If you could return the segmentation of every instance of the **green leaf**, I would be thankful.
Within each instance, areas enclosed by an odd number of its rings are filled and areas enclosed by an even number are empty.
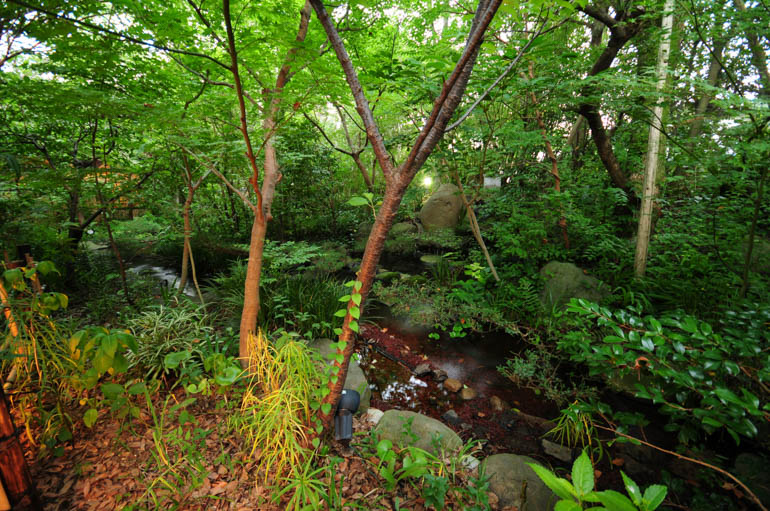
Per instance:
[[[313,447],[317,449],[320,444],[320,440],[317,436],[316,438],[313,438],[312,443]]]
[[[351,296],[352,301],[358,306],[360,306],[362,299],[361,295],[356,293]]]
[[[621,470],[621,473],[625,486],[627,492],[636,506],[640,506],[642,502],[642,495],[640,490],[637,484],[631,479]]]
[[[542,466],[532,463],[527,463],[542,481],[558,496],[563,499],[570,500],[577,496],[574,487],[565,479],[557,477],[554,473]]]
[[[98,417],[98,412],[95,408],[91,408],[87,410],[83,417],[83,421],[86,426],[90,428],[94,425]]]
[[[15,287],[17,283],[23,283],[23,275],[21,269],[16,268],[14,269],[8,270],[3,273],[3,277],[6,282],[11,286]]]
[[[349,310],[351,316],[356,319],[359,319],[360,315],[360,310],[358,307],[354,307]]]
[[[323,403],[321,406],[321,410],[324,415],[328,415],[331,410],[331,404],[329,403]]]
[[[359,332],[359,326],[357,322],[355,321],[350,321],[350,323],[348,325],[349,329],[357,333]]]
[[[339,309],[341,310],[337,310],[334,315],[336,317],[345,317],[347,313],[348,312],[344,309]]]
[[[643,499],[646,504],[646,509],[649,511],[654,511],[664,500],[667,494],[667,487],[662,485],[651,485],[644,491]]]
[[[554,511],[580,511],[583,509],[580,504],[573,500],[559,500],[554,507]]]
[[[53,262],[49,261],[40,261],[36,266],[39,272],[44,276],[46,276],[52,272],[59,273],[55,266]]]
[[[361,281],[355,281],[354,286],[355,291],[359,291],[363,285]]]
[[[591,492],[594,487],[594,474],[592,464],[587,454],[584,450],[582,453],[574,463],[572,469],[572,482],[579,496],[583,496]]]
[[[136,395],[144,393],[146,389],[146,386],[144,382],[139,382],[130,386],[127,391],[129,395]]]
[[[101,385],[102,392],[107,399],[113,400],[121,396],[125,391],[125,389],[122,385],[114,383],[106,383]]]
[[[350,295],[344,295],[337,300],[341,302],[346,302],[350,301],[351,297]]]
[[[360,206],[364,206],[368,204],[370,202],[366,200],[366,198],[358,196],[354,196],[348,201],[347,202],[348,205],[356,207]]]
[[[625,496],[618,492],[610,490],[600,492],[596,492],[595,495],[598,499],[608,510],[617,511],[637,511],[637,507]]]

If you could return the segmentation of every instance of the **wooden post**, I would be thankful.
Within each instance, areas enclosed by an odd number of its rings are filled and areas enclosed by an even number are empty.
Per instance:
[[[36,490],[21,446],[18,441],[16,429],[13,422],[3,389],[0,385],[0,482],[4,489],[12,509],[42,510]]]

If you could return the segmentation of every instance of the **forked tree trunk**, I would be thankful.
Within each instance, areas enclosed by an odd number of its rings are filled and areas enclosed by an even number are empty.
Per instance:
[[[406,189],[444,134],[446,126],[460,102],[478,55],[483,36],[503,0],[480,0],[464,51],[452,73],[443,85],[441,93],[434,103],[431,113],[404,163],[396,168],[391,161],[353,65],[333,21],[329,16],[321,0],[310,0],[319,20],[323,26],[340,63],[356,103],[356,108],[362,120],[375,155],[386,179],[386,186],[382,202],[367,242],[357,279],[361,284],[361,308],[371,288],[377,265],[383,250],[384,243]],[[337,350],[337,356],[341,356],[341,360],[334,363],[338,371],[336,381],[327,382],[329,392],[321,403],[329,405],[329,411],[321,414],[321,420],[325,428],[330,427],[344,383],[351,356],[354,350],[354,334],[350,327],[353,317],[350,312],[360,305],[351,299],[347,305],[347,310],[339,340],[341,345]]]

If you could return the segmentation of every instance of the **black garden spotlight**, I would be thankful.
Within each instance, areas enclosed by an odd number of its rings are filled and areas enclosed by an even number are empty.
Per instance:
[[[358,410],[360,403],[360,395],[356,390],[344,389],[341,394],[334,419],[335,429],[335,440],[340,441],[346,444],[352,439],[352,416]]]

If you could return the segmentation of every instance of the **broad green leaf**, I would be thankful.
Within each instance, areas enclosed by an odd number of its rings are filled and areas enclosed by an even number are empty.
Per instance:
[[[622,476],[626,490],[635,505],[640,506],[642,502],[642,495],[640,490],[637,484],[631,479],[622,471],[621,472]]]
[[[594,485],[594,473],[592,465],[587,453],[584,450],[582,453],[574,463],[572,469],[572,482],[576,491],[581,497],[593,491]]]
[[[83,417],[83,421],[86,426],[90,428],[94,425],[98,417],[98,412],[95,408],[91,408],[87,410]]]
[[[559,500],[554,507],[554,511],[580,511],[583,509],[579,503],[573,500]]]
[[[354,196],[349,200],[347,202],[348,205],[356,207],[360,206],[364,206],[368,204],[369,203],[366,199],[366,198],[358,196]]]
[[[637,507],[625,496],[618,492],[611,490],[605,490],[607,491],[597,492],[595,494],[598,499],[608,510],[617,511],[637,511]]]
[[[350,323],[348,325],[349,329],[357,333],[359,332],[359,326],[357,322],[355,321],[350,321]]]
[[[571,483],[565,479],[558,477],[549,470],[539,465],[532,463],[527,463],[543,482],[560,498],[568,500],[573,500],[577,495],[574,488]]]
[[[651,485],[644,491],[643,499],[646,504],[647,511],[654,511],[664,500],[667,494],[667,487],[662,485]]]
[[[349,310],[351,316],[356,319],[359,319],[360,315],[360,310],[358,307],[354,307]]]
[[[358,306],[360,306],[362,299],[361,295],[357,293],[356,293],[351,296],[352,301]]]
[[[323,403],[321,406],[321,410],[324,415],[328,415],[331,410],[331,404],[329,403]]]

